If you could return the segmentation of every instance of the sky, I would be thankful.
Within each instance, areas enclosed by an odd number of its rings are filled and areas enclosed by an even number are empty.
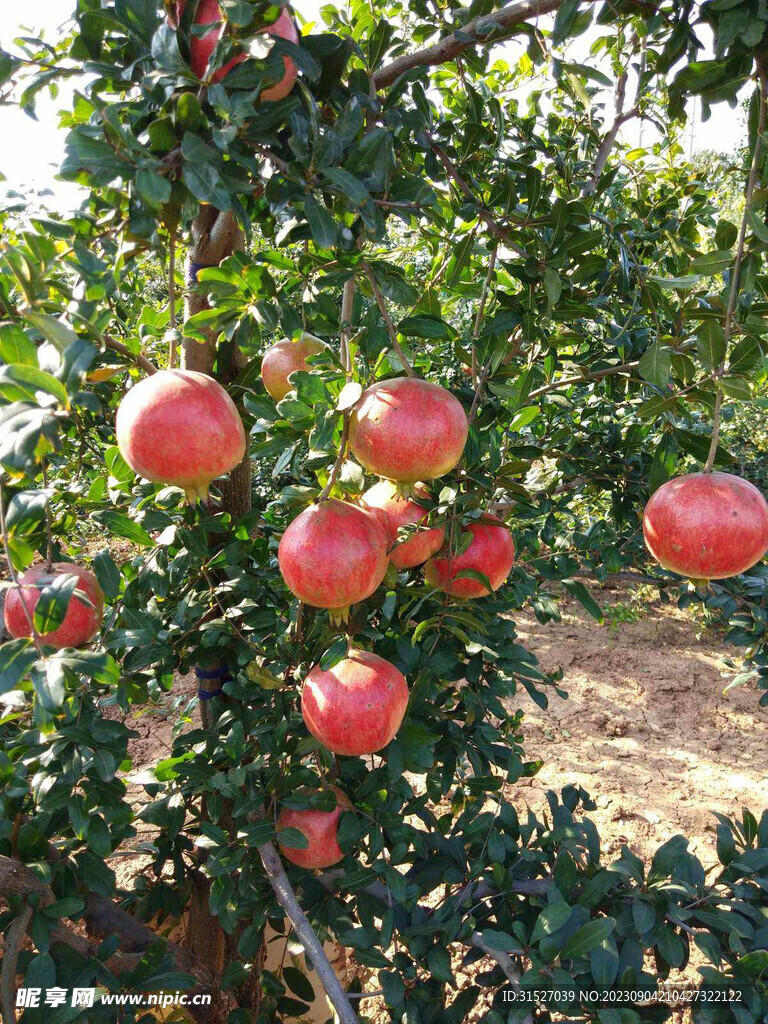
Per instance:
[[[62,210],[77,207],[81,193],[76,185],[54,181],[57,169],[63,158],[65,131],[58,129],[58,112],[68,108],[73,87],[63,88],[56,99],[50,99],[47,92],[40,92],[37,104],[37,121],[33,120],[13,106],[0,106],[0,170],[7,180],[0,188],[51,189],[55,196],[46,200],[47,204]],[[0,0],[0,47],[9,52],[18,52],[12,40],[19,35],[39,35],[41,30],[46,40],[55,40],[63,15],[75,5],[66,0],[23,0],[23,5]],[[689,132],[693,152],[708,149],[716,149],[723,152],[734,152],[743,141],[745,133],[743,116],[740,110],[733,110],[724,103],[716,105],[709,121],[701,123],[698,109],[693,111],[693,119]],[[315,19],[322,0],[294,0],[295,7],[306,20]],[[626,141],[637,142],[638,126],[634,123],[626,127]],[[503,45],[521,46],[515,42]]]

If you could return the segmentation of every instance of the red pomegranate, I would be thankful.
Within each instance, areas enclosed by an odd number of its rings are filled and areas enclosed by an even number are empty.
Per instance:
[[[644,513],[643,528],[646,545],[655,559],[666,568],[693,579],[721,579],[737,575],[753,567],[768,550],[768,504],[759,490],[751,483],[735,475],[722,472],[700,472],[672,479],[657,489],[647,504]]]
[[[456,575],[463,570],[473,570],[483,573],[488,579],[494,592],[504,583],[514,563],[514,543],[510,533],[497,517],[486,515],[480,521],[466,526],[464,532],[472,533],[472,540],[468,548],[457,556],[450,557],[446,552],[431,559],[425,566],[425,576],[431,585],[443,588],[452,596],[463,599],[471,599],[487,596],[489,592],[481,581],[466,577],[455,579]]]
[[[427,511],[415,501],[398,495],[396,485],[389,480],[382,480],[367,490],[362,497],[363,504],[373,512],[383,513],[383,519],[388,531],[391,545],[390,560],[399,569],[410,568],[422,564],[440,549],[444,540],[444,528],[438,527],[421,530],[406,540],[398,542],[398,529],[402,526],[418,523],[428,515]],[[423,483],[417,483],[414,489],[415,497],[425,497],[428,493]]]
[[[261,374],[265,388],[276,401],[280,401],[293,388],[287,379],[293,371],[311,369],[307,362],[307,358],[322,351],[326,347],[322,341],[309,333],[304,333],[296,340],[284,339],[270,347],[262,359]]]
[[[4,615],[6,628],[11,637],[16,638],[33,636],[25,609],[33,616],[44,587],[60,577],[73,574],[78,577],[76,589],[72,594],[63,622],[54,630],[40,636],[42,642],[57,649],[83,646],[97,633],[102,623],[104,611],[104,596],[96,578],[89,570],[71,563],[57,562],[49,570],[44,564],[33,566],[20,577],[21,591],[15,586],[6,592]]]
[[[462,405],[450,392],[436,384],[415,378],[404,377],[379,382],[366,390],[351,414],[349,438],[352,451],[363,466],[376,475],[405,484],[437,478],[452,470],[461,457],[468,436],[468,420]],[[410,489],[401,487],[401,494]]]
[[[344,811],[353,807],[349,799],[337,786],[330,786],[337,798],[337,806],[331,811],[282,808],[278,816],[277,823],[278,831],[291,827],[296,829],[306,836],[309,844],[307,848],[301,849],[280,845],[281,852],[286,859],[300,867],[317,869],[329,867],[341,860],[344,855],[338,844],[337,837],[339,817]],[[320,790],[300,790],[301,795],[311,796]]]
[[[212,24],[211,30],[202,36],[192,35],[190,45],[190,62],[193,73],[200,79],[204,79],[209,62],[224,29],[224,23],[218,0],[198,0],[194,25]],[[296,63],[284,56],[285,74],[281,81],[261,93],[261,99],[270,100],[281,100],[290,93],[297,76]],[[286,7],[275,22],[261,31],[277,38],[282,38],[294,43],[299,43],[299,35],[290,12]],[[212,84],[220,83],[233,67],[247,59],[249,53],[240,53],[213,74],[210,80]],[[187,4],[187,0],[176,0],[176,24],[180,21]]]
[[[333,753],[352,756],[374,753],[381,750],[393,739],[401,724],[408,704],[409,694],[405,678],[391,663],[372,653],[351,648],[347,656],[328,671],[323,671],[318,664],[313,667],[304,681],[301,698],[301,707],[305,723],[312,735]]]
[[[190,503],[206,499],[211,481],[225,474],[239,464],[246,450],[245,431],[237,409],[227,393],[214,379],[203,373],[181,370],[162,370],[141,380],[122,399],[116,415],[117,442],[124,459],[137,474],[151,481],[179,486],[184,489]]]
[[[385,529],[374,515],[364,509],[333,498],[308,507],[291,522],[279,543],[278,556],[280,570],[289,589],[300,600],[315,607],[329,608],[332,622],[337,624],[347,620],[349,605],[363,601],[375,591],[383,580],[388,564],[388,538]]]

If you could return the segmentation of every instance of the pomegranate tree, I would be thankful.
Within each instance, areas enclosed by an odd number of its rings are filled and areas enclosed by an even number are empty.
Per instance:
[[[390,542],[390,561],[399,569],[411,568],[422,564],[440,549],[444,541],[444,527],[435,527],[421,530],[404,540],[398,541],[398,531],[400,527],[419,523],[428,516],[428,511],[412,499],[398,494],[396,484],[387,480],[381,480],[362,495],[363,504],[372,511],[383,514],[381,518],[388,531]],[[417,483],[414,488],[414,497],[424,499],[428,493],[423,483]]]
[[[359,462],[369,471],[381,477],[407,485],[440,477],[454,468],[462,455],[468,435],[468,421],[463,406],[450,392],[437,384],[411,377],[403,377],[378,382],[364,392],[350,417],[349,439],[351,448]],[[398,488],[402,494],[412,490],[412,486]]]
[[[308,842],[308,847],[301,849],[280,844],[280,851],[286,859],[300,867],[318,869],[330,867],[342,859],[343,853],[339,846],[337,838],[339,818],[344,811],[352,809],[352,804],[348,797],[337,786],[329,786],[336,797],[337,803],[335,809],[328,811],[310,808],[300,809],[282,808],[278,816],[277,825],[278,832],[283,829],[294,828],[303,834]],[[298,791],[298,795],[310,797],[321,790],[304,789]]]
[[[305,331],[296,340],[286,339],[278,342],[269,348],[262,359],[261,374],[265,388],[275,401],[280,401],[293,388],[288,379],[293,371],[310,369],[307,358],[320,352],[325,348],[324,342]]]
[[[151,481],[174,485],[183,488],[190,503],[207,499],[210,482],[232,470],[243,458],[246,446],[245,431],[237,409],[226,391],[210,376],[195,371],[163,370],[143,379],[124,396],[117,411],[116,428],[118,445],[125,460],[137,474]]]
[[[211,30],[200,36],[192,34],[190,42],[190,65],[195,75],[200,79],[204,78],[211,58],[224,30],[224,22],[218,0],[198,0],[194,16],[193,26],[211,25]],[[277,101],[290,94],[297,76],[296,64],[290,58],[284,57],[284,74],[281,81],[261,92],[261,99]],[[292,43],[298,43],[299,35],[289,9],[283,9],[275,22],[261,30],[258,34],[265,33],[276,38],[285,39]],[[249,58],[250,53],[240,53],[214,72],[209,80],[213,85],[222,81],[232,68]],[[176,0],[176,20],[178,24],[186,8],[188,0]]]
[[[65,576],[77,576],[76,588],[72,594],[63,620],[57,628],[40,636],[43,643],[56,648],[79,647],[88,642],[100,629],[104,613],[104,596],[95,575],[83,567],[70,563],[56,562],[49,568],[44,564],[34,566],[19,577],[21,589],[14,587],[7,591],[4,610],[5,627],[12,638],[32,637],[30,623],[45,587]]]
[[[451,596],[463,599],[472,599],[486,596],[490,593],[484,583],[471,577],[456,578],[464,569],[482,573],[489,581],[493,591],[497,590],[505,581],[514,563],[515,548],[511,533],[498,518],[486,514],[480,521],[468,524],[462,532],[471,534],[472,538],[467,548],[459,554],[452,557],[448,551],[432,558],[425,566],[425,576],[431,585],[445,589]]]
[[[366,510],[340,500],[330,499],[308,507],[291,522],[280,540],[278,554],[280,570],[289,589],[301,601],[312,606],[329,609],[332,622],[339,623],[347,620],[349,606],[364,600],[376,590],[383,580],[388,566],[388,537],[385,529],[376,516]]]
[[[747,480],[725,472],[700,472],[671,479],[656,490],[645,508],[643,522],[644,538],[649,551],[663,567],[693,579],[721,579],[737,575],[753,567],[768,550],[768,504],[759,490]]]
[[[313,667],[304,681],[301,698],[302,713],[309,732],[334,754],[355,756],[374,753],[381,750],[393,739],[401,724],[408,704],[409,694],[406,680],[397,668],[385,659],[366,651],[350,649],[347,656],[326,672],[318,664]]]

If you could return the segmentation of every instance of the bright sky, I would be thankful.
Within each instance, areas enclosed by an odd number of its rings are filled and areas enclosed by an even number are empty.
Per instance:
[[[4,188],[53,189],[56,199],[49,197],[47,203],[63,209],[75,208],[81,194],[77,186],[53,180],[63,156],[65,132],[58,129],[58,111],[66,109],[71,99],[71,89],[62,89],[56,100],[50,100],[46,90],[38,95],[36,122],[15,107],[0,105],[0,139],[5,140],[0,152],[0,171],[7,178]],[[45,39],[52,41],[58,36],[63,14],[75,5],[69,0],[24,0],[23,5],[2,2],[0,6],[0,46],[7,51],[16,52],[13,39],[19,35],[38,35],[42,29]],[[733,110],[724,103],[716,105],[709,122],[700,123],[698,108],[694,114],[693,133],[693,150],[714,149],[724,152],[734,152],[744,139],[744,119],[740,110]],[[306,19],[316,19],[322,0],[295,0],[295,6]],[[636,125],[628,129],[633,140],[638,129]]]

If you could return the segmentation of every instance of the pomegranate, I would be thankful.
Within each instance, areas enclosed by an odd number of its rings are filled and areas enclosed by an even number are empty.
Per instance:
[[[278,816],[277,823],[278,830],[292,827],[304,834],[309,844],[307,848],[301,849],[280,845],[281,852],[286,859],[300,867],[309,868],[327,868],[338,862],[344,856],[338,844],[337,835],[339,818],[343,811],[352,808],[351,801],[337,786],[330,786],[337,798],[337,806],[331,811],[282,808]],[[301,795],[310,796],[321,791],[307,789],[299,791]]]
[[[193,73],[200,79],[204,78],[211,58],[224,30],[224,23],[218,0],[198,0],[194,24],[198,26],[210,24],[212,29],[203,36],[192,35],[190,43],[190,62]],[[260,98],[267,100],[281,100],[290,93],[297,76],[296,63],[284,56],[285,73],[281,81],[263,91]],[[275,22],[260,31],[274,37],[285,39],[293,43],[298,43],[299,35],[289,9],[285,8]],[[212,74],[210,81],[212,85],[221,82],[231,69],[248,58],[249,53],[240,53]],[[176,25],[180,21],[187,4],[187,0],[176,0]]]
[[[494,591],[498,589],[506,579],[514,563],[514,542],[508,530],[496,517],[485,515],[479,522],[468,524],[463,532],[472,533],[472,539],[468,548],[459,555],[451,557],[446,553],[432,558],[425,566],[425,576],[431,585],[443,588],[452,596],[464,599],[471,599],[486,596],[490,593],[482,582],[468,577],[456,579],[456,575],[463,570],[473,570],[483,573],[488,579]]]
[[[371,472],[379,476],[408,485],[442,476],[455,467],[461,457],[468,435],[468,420],[462,405],[450,392],[436,384],[415,378],[404,377],[378,382],[366,390],[351,414],[349,438],[351,448],[360,463]],[[412,491],[412,486],[398,488],[402,494]]]
[[[329,609],[332,622],[336,624],[347,621],[349,605],[363,601],[375,591],[384,578],[388,564],[388,539],[386,531],[377,518],[368,511],[343,501],[332,499],[308,507],[291,522],[279,543],[278,556],[280,570],[289,589],[300,600],[309,605]]]
[[[410,568],[422,564],[440,549],[444,540],[444,528],[437,527],[421,530],[406,540],[398,542],[398,529],[402,526],[418,523],[428,515],[427,511],[415,501],[398,495],[395,483],[387,480],[382,480],[367,490],[362,497],[363,504],[373,512],[383,513],[383,521],[388,531],[391,546],[390,559],[398,569]],[[415,497],[425,497],[428,493],[423,483],[416,483],[414,490]]]
[[[44,587],[59,577],[74,574],[78,579],[76,589],[72,594],[62,623],[54,630],[39,637],[43,643],[56,648],[79,647],[88,642],[98,631],[102,623],[104,611],[104,596],[96,578],[89,570],[71,563],[58,562],[53,564],[50,570],[43,564],[34,566],[20,576],[21,589],[14,587],[6,592],[4,614],[6,629],[12,638],[29,637],[33,634],[24,606],[32,618]]]
[[[683,576],[702,580],[727,578],[746,571],[756,564],[768,550],[768,504],[759,490],[751,483],[735,475],[722,472],[700,472],[672,479],[657,489],[646,505],[643,522],[644,538],[649,551],[661,565]]]
[[[306,360],[310,356],[321,352],[325,347],[324,342],[312,335],[305,332],[296,340],[285,339],[271,346],[262,358],[261,375],[265,388],[275,401],[280,401],[293,388],[287,379],[293,371],[311,369]]]
[[[117,411],[116,424],[117,442],[125,460],[137,474],[151,481],[175,485],[184,489],[189,502],[206,499],[211,481],[233,469],[243,458],[246,448],[245,431],[237,409],[227,393],[213,378],[200,372],[180,370],[162,370],[141,380],[123,398]]]
[[[401,724],[407,707],[409,696],[406,680],[394,665],[375,654],[350,648],[347,656],[327,672],[315,664],[305,679],[302,690],[301,705],[304,720],[311,734],[333,753],[352,756],[374,753],[381,750],[393,739]]]

